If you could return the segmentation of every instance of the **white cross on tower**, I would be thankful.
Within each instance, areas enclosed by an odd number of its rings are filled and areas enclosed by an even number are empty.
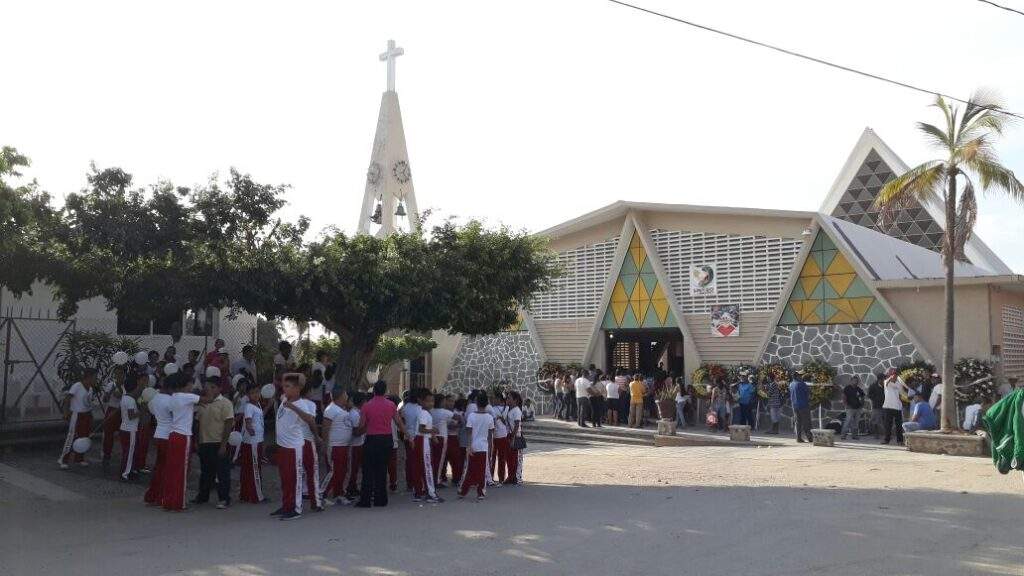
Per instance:
[[[379,55],[379,60],[387,62],[387,91],[395,91],[395,58],[404,54],[404,49],[396,46],[395,40],[389,40],[387,46],[387,51]]]

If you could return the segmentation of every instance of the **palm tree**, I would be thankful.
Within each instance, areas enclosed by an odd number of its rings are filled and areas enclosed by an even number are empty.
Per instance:
[[[945,317],[942,377],[945,387],[941,409],[941,431],[947,433],[958,430],[954,389],[954,262],[963,258],[963,249],[972,232],[977,216],[974,176],[982,191],[992,190],[1004,193],[1018,201],[1024,201],[1024,187],[1011,170],[999,163],[993,141],[1004,132],[1013,118],[1003,112],[1002,104],[990,93],[980,91],[972,96],[962,111],[939,96],[933,105],[941,111],[945,122],[944,128],[920,121],[917,126],[929,142],[944,153],[945,158],[924,162],[889,182],[881,190],[875,203],[881,210],[883,221],[891,221],[899,211],[914,204],[941,201],[945,209],[945,230],[942,253],[945,270]]]

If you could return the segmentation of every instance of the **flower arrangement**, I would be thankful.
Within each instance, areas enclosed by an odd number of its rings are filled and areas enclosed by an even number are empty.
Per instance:
[[[902,365],[897,367],[897,373],[900,379],[904,381],[911,388],[918,389],[927,382],[931,375],[935,370],[934,365],[923,361],[918,361],[911,363]]]
[[[958,403],[965,404],[973,403],[985,397],[996,397],[998,392],[996,382],[992,380],[974,385],[969,385],[973,382],[993,375],[992,365],[988,362],[977,358],[966,357],[959,360],[954,366],[956,382],[955,396]]]
[[[775,363],[763,364],[757,371],[758,381],[788,381],[790,370],[784,363]]]
[[[710,393],[708,385],[702,383],[698,383],[693,385],[693,396],[699,399],[705,399],[710,397]]]
[[[719,364],[713,363],[704,363],[697,369],[693,373],[691,377],[691,381],[696,387],[698,384],[713,383],[719,379],[727,377],[727,372],[726,368]]]
[[[819,359],[814,359],[802,366],[805,378],[808,383],[831,383],[836,375],[836,369]]]
[[[742,376],[744,372],[757,375],[758,371],[757,367],[749,364],[740,364],[726,368],[726,376],[727,382],[732,383],[738,382],[746,379]]]
[[[818,383],[810,385],[810,401],[812,406],[827,405],[827,403],[831,401],[835,394],[838,387],[829,382],[830,383]]]

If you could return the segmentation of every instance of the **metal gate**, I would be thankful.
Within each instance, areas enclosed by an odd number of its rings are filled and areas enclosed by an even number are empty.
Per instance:
[[[63,395],[62,384],[58,376],[56,357],[62,343],[75,329],[75,320],[65,321],[53,319],[14,317],[0,317],[0,356],[3,360],[2,381],[2,397],[0,401],[0,426],[22,423],[61,419],[60,402]]]

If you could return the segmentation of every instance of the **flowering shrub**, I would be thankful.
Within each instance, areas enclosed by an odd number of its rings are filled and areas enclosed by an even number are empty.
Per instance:
[[[727,369],[721,365],[716,363],[703,363],[698,369],[694,371],[691,377],[691,382],[696,386],[703,383],[715,383],[718,379],[727,377]]]
[[[777,362],[775,363],[764,364],[757,370],[758,380],[761,381],[775,381],[777,380],[788,381],[790,370],[785,364]]]
[[[825,405],[833,399],[838,388],[838,387],[831,383],[822,383],[818,384],[812,384],[810,387],[810,398],[811,406],[814,407],[821,405]]]
[[[803,365],[805,381],[809,383],[831,383],[836,375],[836,369],[819,359],[815,359]]]
[[[981,359],[967,357],[959,360],[955,365],[956,390],[955,395],[957,403],[969,404],[980,400],[985,397],[995,397],[997,393],[997,386],[994,380],[972,385],[971,383],[986,377],[991,377],[993,373],[991,364]]]

